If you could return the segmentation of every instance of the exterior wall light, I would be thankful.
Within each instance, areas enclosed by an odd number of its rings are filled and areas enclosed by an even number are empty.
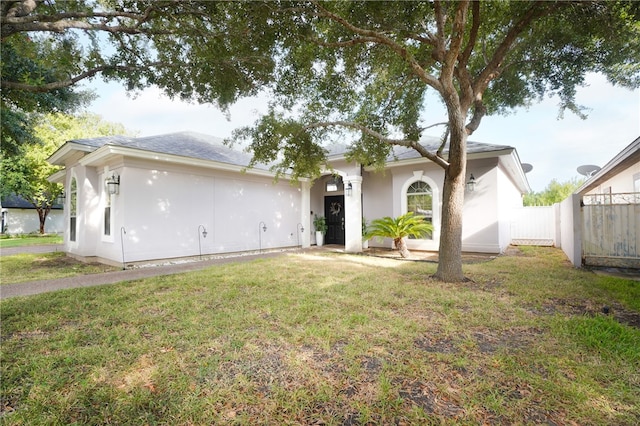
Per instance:
[[[202,229],[202,231],[201,233],[203,238],[206,238],[207,234],[208,234],[204,225],[199,225],[198,230],[198,235],[199,249],[200,259],[202,259],[202,253],[200,237],[200,229]]]
[[[351,182],[349,182],[346,187],[345,190],[346,196],[349,197],[352,195],[353,187]]]
[[[120,176],[113,173],[112,176],[106,179],[106,183],[109,194],[114,195],[119,193],[120,180]]]
[[[472,173],[469,180],[466,184],[466,188],[468,192],[474,192],[476,185],[476,180]]]

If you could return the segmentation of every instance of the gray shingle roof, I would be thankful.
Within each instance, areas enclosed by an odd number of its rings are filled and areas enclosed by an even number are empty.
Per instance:
[[[224,145],[223,139],[193,132],[181,132],[162,135],[136,138],[132,137],[114,136],[76,140],[70,141],[79,144],[97,148],[108,145],[132,148],[150,152],[167,154],[212,161],[246,167],[252,158],[251,154],[239,151]],[[267,168],[263,165],[255,165],[256,168]]]
[[[500,145],[483,143],[467,140],[467,154],[473,154],[493,152],[515,149],[512,146]],[[395,146],[392,154],[388,157],[387,161],[411,159],[421,157],[419,153],[413,149],[400,146]],[[436,152],[440,146],[441,142],[439,138],[431,137],[422,137],[421,144],[431,152]],[[446,158],[449,149],[447,145],[443,151],[443,154]]]
[[[35,206],[27,200],[16,194],[10,194],[12,195],[2,196],[0,203],[3,208],[31,209],[35,209]],[[53,204],[52,209],[62,209],[62,204]]]
[[[113,136],[76,140],[70,141],[78,144],[96,148],[108,145],[133,148],[150,152],[161,153],[218,162],[245,167],[249,165],[252,155],[246,152],[242,152],[225,145],[221,138],[211,136],[193,132],[180,132],[169,134],[137,138],[133,137]],[[500,151],[514,149],[510,146],[490,144],[468,141],[467,145],[469,154]],[[399,146],[395,146],[391,155],[388,157],[388,161],[402,160],[420,158],[420,154],[412,149]],[[333,144],[328,147],[329,156],[344,155],[349,147],[345,144]],[[431,151],[435,152],[440,144],[440,139],[433,137],[423,137],[422,144]],[[269,169],[267,165],[259,164],[253,167],[260,169]],[[444,154],[448,152],[449,148],[445,147]]]

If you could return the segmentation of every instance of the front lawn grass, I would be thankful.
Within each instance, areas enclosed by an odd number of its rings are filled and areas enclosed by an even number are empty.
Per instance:
[[[96,262],[92,263],[85,263],[74,259],[61,252],[50,252],[52,253],[28,254],[20,254],[0,257],[0,271],[2,275],[0,279],[0,285],[15,284],[30,281],[44,280],[62,278],[72,276],[114,271],[121,269]]]
[[[28,234],[26,235],[4,235],[0,240],[0,248],[5,248],[23,246],[25,246],[55,244],[63,244],[63,237],[59,235],[53,234],[42,235],[36,234]]]
[[[640,296],[639,282],[602,277],[570,267],[560,250],[549,248],[524,249],[518,256],[503,256],[489,262],[465,265],[465,274],[474,281],[448,284],[430,280],[436,264],[325,253],[292,254],[245,263],[220,265],[203,271],[2,301],[1,392],[3,425],[31,424],[317,424],[340,425],[373,424],[587,424],[628,425],[640,422],[640,330],[619,321],[639,318],[634,304]],[[611,308],[609,316],[600,312],[604,304]]]

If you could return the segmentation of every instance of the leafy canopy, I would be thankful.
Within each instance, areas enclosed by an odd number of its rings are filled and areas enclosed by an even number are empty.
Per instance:
[[[565,182],[559,182],[555,179],[552,180],[543,191],[529,193],[524,195],[523,204],[526,206],[549,206],[562,201],[572,194],[584,183],[584,179],[574,178]]]
[[[20,155],[12,157],[3,157],[0,163],[0,194],[4,197],[15,194],[20,196],[34,205],[41,219],[41,232],[44,232],[44,220],[58,197],[64,190],[60,184],[47,181],[49,177],[61,168],[46,162],[50,155],[68,140],[129,133],[122,125],[103,121],[101,117],[94,114],[85,114],[77,116],[71,116],[59,113],[42,116],[34,129],[34,134],[43,144],[26,145],[20,146]]]

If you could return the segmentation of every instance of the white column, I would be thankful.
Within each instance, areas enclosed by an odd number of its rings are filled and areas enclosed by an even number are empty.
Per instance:
[[[362,195],[362,176],[346,176],[343,180],[345,188],[345,252],[354,253],[358,253],[362,252]],[[347,188],[351,185],[350,196]]]
[[[304,248],[310,247],[310,237],[312,230],[310,212],[311,210],[310,193],[311,182],[307,180],[303,180],[300,184],[301,188],[301,196],[300,219],[300,223],[305,230],[302,232],[297,230],[297,232],[301,232],[300,237],[301,246]]]

